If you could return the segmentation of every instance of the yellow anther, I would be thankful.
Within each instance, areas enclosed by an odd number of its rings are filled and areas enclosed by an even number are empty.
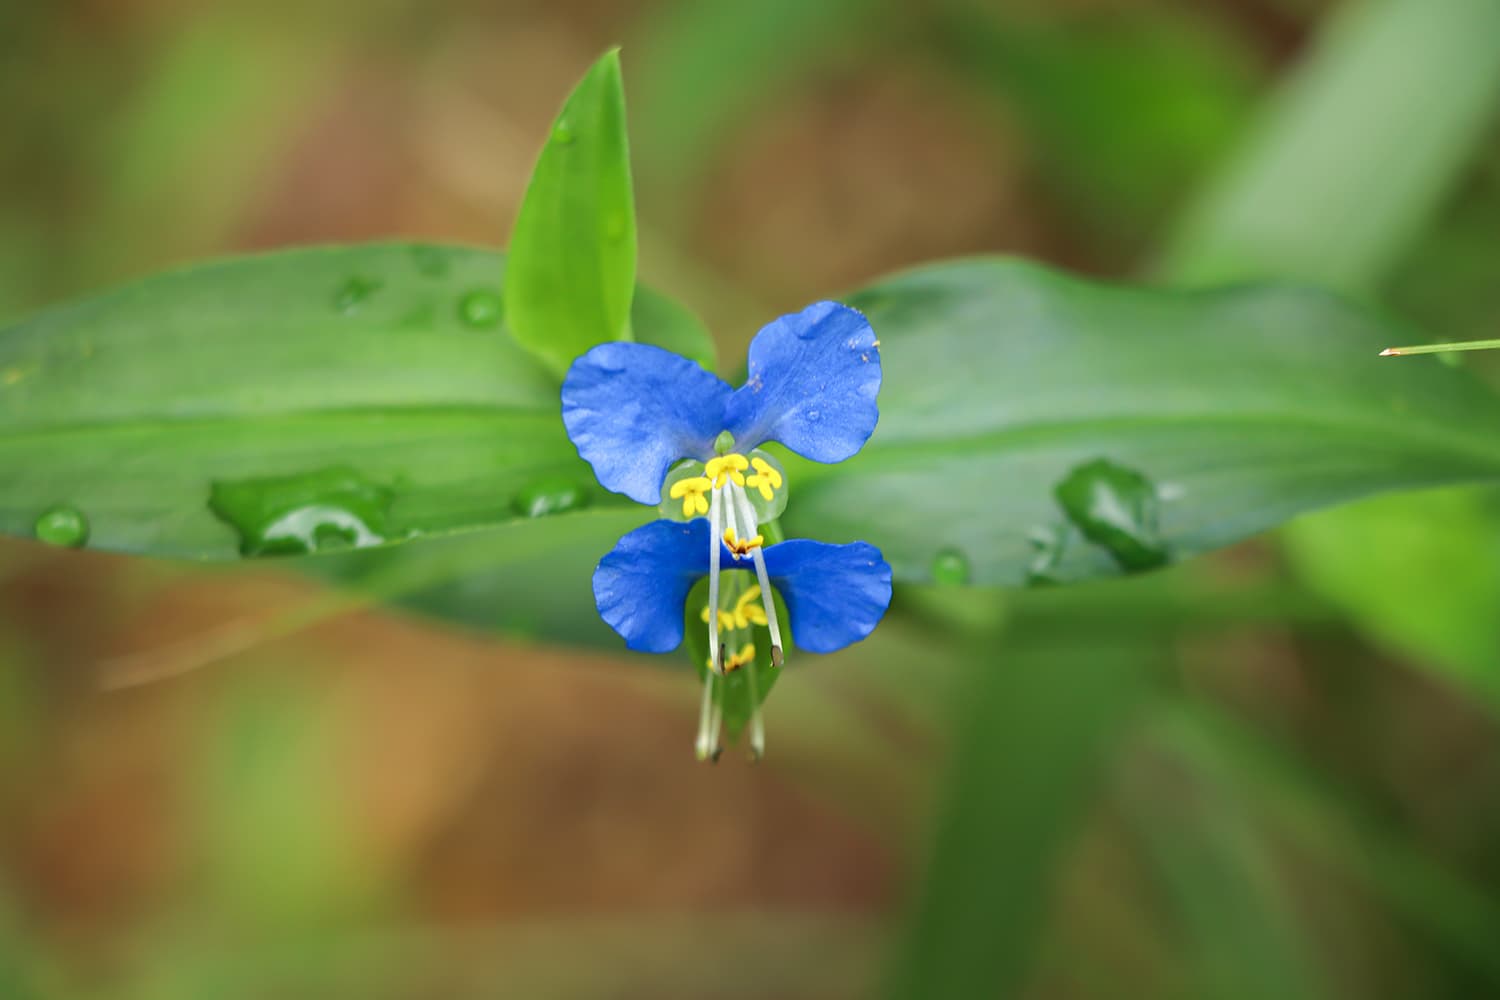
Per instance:
[[[732,453],[711,459],[706,463],[705,474],[712,482],[713,488],[717,489],[725,486],[726,482],[733,481],[736,485],[745,486],[745,478],[742,472],[751,465],[744,455]]]
[[[753,644],[748,644],[732,654],[724,661],[723,670],[727,673],[747,665],[754,660],[756,651]],[[710,659],[706,664],[712,670],[712,663]]]
[[[670,487],[669,495],[670,499],[681,499],[683,503],[683,513],[685,517],[691,518],[698,515],[706,515],[709,510],[709,503],[705,494],[713,485],[707,477],[689,477],[676,482]]]
[[[733,612],[733,618],[736,626],[741,629],[748,628],[752,625],[767,626],[767,619],[763,608],[758,602],[761,591],[759,585],[752,585],[738,600]]]
[[[750,461],[755,471],[752,475],[746,477],[745,484],[751,487],[758,488],[763,500],[770,502],[773,498],[773,491],[781,487],[783,483],[783,478],[779,472],[764,459],[759,457],[754,457]]]
[[[718,613],[720,630],[725,631],[746,627],[738,624],[735,613],[725,609],[719,609]],[[710,617],[710,610],[706,605],[699,618],[707,624]]]
[[[730,528],[725,531],[722,536],[724,545],[730,550],[736,560],[747,557],[753,549],[760,548],[764,543],[764,537],[760,533],[750,539],[738,539],[735,534],[734,529]]]

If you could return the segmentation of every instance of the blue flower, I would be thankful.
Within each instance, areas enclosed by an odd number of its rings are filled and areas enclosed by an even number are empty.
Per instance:
[[[891,597],[891,572],[878,550],[869,544],[832,545],[801,539],[766,546],[758,524],[774,519],[785,504],[784,478],[773,457],[755,449],[773,440],[808,459],[826,463],[841,462],[858,452],[875,428],[881,372],[878,342],[862,314],[835,302],[821,302],[765,326],[750,343],[746,384],[736,390],[688,359],[649,345],[615,342],[598,345],[573,362],[562,386],[562,414],[569,436],[602,485],[642,503],[680,502],[684,522],[662,520],[629,532],[599,564],[592,579],[599,614],[637,651],[668,652],[683,642],[685,602],[696,582],[709,578],[704,610],[709,656],[698,742],[699,757],[716,755],[727,686],[714,693],[715,678],[755,662],[752,625],[768,630],[772,668],[783,663],[783,645],[772,588],[782,595],[798,647],[827,653],[865,638],[882,618]],[[751,709],[751,748],[758,756],[764,745],[755,666],[745,672]]]
[[[799,648],[816,654],[836,651],[869,636],[884,615],[891,597],[891,570],[878,549],[865,542],[836,545],[801,538],[765,546],[756,570],[767,615],[774,619],[774,603],[769,600],[770,586],[782,595],[790,620],[790,630]],[[626,534],[598,564],[593,577],[594,594],[601,617],[636,651],[662,653],[677,649],[684,637],[686,601],[694,585],[711,572],[709,525],[704,518],[684,522],[656,520]],[[744,557],[721,543],[718,553],[720,564],[733,571]],[[719,608],[719,603],[710,598],[707,608]]]
[[[716,444],[729,441],[741,474],[751,465],[744,455],[767,441],[776,441],[805,458],[822,463],[841,462],[858,452],[875,428],[881,372],[877,341],[864,315],[849,307],[825,300],[771,322],[758,333],[749,347],[747,382],[736,390],[692,361],[651,345],[617,342],[599,344],[573,362],[562,385],[562,415],[569,437],[604,486],[644,504],[657,505],[669,466],[683,457],[707,463],[716,456]],[[706,490],[686,498],[691,506]]]

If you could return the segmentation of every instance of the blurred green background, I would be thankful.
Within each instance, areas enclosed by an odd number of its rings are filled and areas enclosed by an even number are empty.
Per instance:
[[[206,570],[5,540],[0,554],[0,997],[1468,997],[1500,994],[1500,495],[1471,489],[1383,499],[1308,517],[1271,536],[1150,576],[1061,590],[901,589],[875,637],[836,656],[800,659],[769,700],[770,758],[702,767],[691,754],[696,691],[687,661],[630,659],[591,621],[583,649],[540,644],[546,610],[500,607],[468,633],[348,596],[284,566]],[[501,245],[556,106],[600,50],[623,43],[645,279],[698,310],[733,359],[762,321],[913,262],[979,252],[1017,253],[1094,276],[1192,286],[1271,276],[1323,284],[1391,310],[1434,340],[1492,337],[1500,326],[1500,8],[1498,0],[1067,0],[877,0],[287,4],[11,0],[0,13],[0,319],[180,262],[235,251],[395,236]],[[427,599],[465,605],[461,582]],[[1476,356],[1464,362],[1493,382],[1500,368]]]

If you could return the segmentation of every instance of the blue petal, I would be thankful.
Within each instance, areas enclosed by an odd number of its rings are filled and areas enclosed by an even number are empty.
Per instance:
[[[884,615],[891,599],[891,570],[878,549],[865,542],[835,545],[797,538],[770,546],[763,550],[768,574],[787,605],[790,626],[797,648],[816,653],[833,652],[869,636]]]
[[[747,381],[727,402],[726,425],[736,438],[737,450],[745,452],[768,440],[777,441],[808,459],[828,463],[843,461],[859,450],[875,428],[878,415],[876,400],[881,381],[881,364],[874,333],[862,313],[838,303],[824,301],[773,321],[758,333],[749,347]]]
[[[685,602],[694,583],[709,572],[709,522],[701,517],[685,523],[659,519],[627,533],[600,562],[593,575],[594,596],[601,617],[625,639],[628,647],[636,651],[663,653],[676,649],[683,639]]]
[[[694,362],[655,346],[610,341],[596,346],[573,362],[562,384],[562,416],[568,434],[582,458],[589,462],[601,484],[642,504],[658,505],[661,486],[671,462],[686,457],[705,460],[713,455],[713,442],[724,426],[724,406],[732,391],[729,386]]]

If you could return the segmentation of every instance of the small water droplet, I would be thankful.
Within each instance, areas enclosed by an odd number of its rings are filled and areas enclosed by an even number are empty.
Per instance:
[[[1028,542],[1036,553],[1027,569],[1026,582],[1027,586],[1041,586],[1054,585],[1061,582],[1057,570],[1065,551],[1068,540],[1072,532],[1067,524],[1056,527],[1039,527],[1028,534]]]
[[[425,276],[435,278],[444,276],[450,270],[450,259],[447,251],[438,247],[427,245],[416,245],[411,248],[413,261],[418,272]]]
[[[87,542],[89,534],[89,526],[85,515],[75,507],[67,505],[58,505],[47,510],[38,517],[34,525],[35,537],[40,541],[48,544],[65,547],[81,547]]]
[[[1439,362],[1451,368],[1462,368],[1465,364],[1465,357],[1459,352],[1447,351],[1449,352],[1439,352],[1435,355]]]
[[[1127,571],[1139,571],[1158,567],[1168,562],[1168,551],[1159,531],[1158,491],[1152,481],[1139,472],[1102,458],[1075,467],[1054,489],[1054,496],[1071,523],[1089,541],[1106,549],[1121,568]]]
[[[559,120],[555,125],[553,129],[552,136],[553,141],[560,145],[569,145],[574,141],[575,136],[571,127],[565,120]]]
[[[814,409],[806,411],[805,417],[810,422],[819,422],[821,415],[819,410]]]
[[[240,538],[240,554],[247,556],[302,554],[375,545],[404,535],[389,527],[389,510],[394,496],[392,490],[371,482],[349,467],[332,467],[296,475],[213,482],[208,506],[214,514],[234,529]]]
[[[935,583],[946,586],[960,586],[969,583],[971,569],[967,557],[955,548],[946,548],[936,553],[931,566],[931,574]]]
[[[352,277],[339,288],[334,298],[335,309],[346,315],[356,313],[381,286],[380,282],[360,277]]]
[[[583,508],[589,501],[589,495],[576,482],[561,478],[550,478],[536,481],[522,489],[512,500],[512,509],[520,516],[536,518]]]
[[[502,300],[499,294],[493,291],[481,289],[472,291],[463,296],[459,304],[459,315],[464,324],[470,327],[484,329],[498,326],[502,317]]]

